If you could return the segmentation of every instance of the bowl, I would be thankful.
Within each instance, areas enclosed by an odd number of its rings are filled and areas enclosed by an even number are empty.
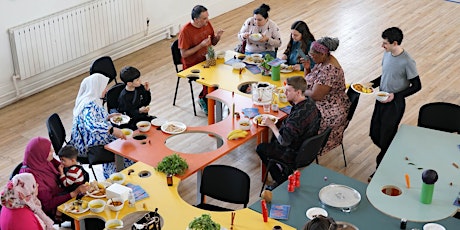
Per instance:
[[[242,118],[238,121],[239,125],[239,128],[242,130],[250,130],[251,126],[251,120],[247,118]]]
[[[138,121],[140,122],[136,123],[136,125],[139,131],[142,132],[147,132],[149,131],[151,127],[151,123],[148,121]]]
[[[388,99],[389,95],[389,93],[388,92],[380,91],[375,94],[376,95],[376,99],[379,101],[384,101]]]
[[[126,137],[127,138],[133,137],[132,136],[133,132],[134,131],[128,128],[124,128],[120,130],[122,131],[122,132]]]
[[[220,59],[224,59],[225,57],[225,51],[217,51],[216,54],[217,58]]]
[[[111,219],[107,221],[106,220],[105,227],[107,229],[118,229],[123,228],[123,221],[118,219]]]
[[[444,230],[447,229],[443,226],[439,224],[435,223],[428,223],[423,226],[423,230]]]
[[[253,41],[257,41],[261,40],[263,36],[261,35],[263,34],[257,33],[249,35],[249,38]]]
[[[232,64],[233,69],[238,70],[242,69],[246,67],[246,64],[241,62],[237,62]]]
[[[122,199],[117,197],[116,198],[112,198],[107,201],[107,206],[108,206],[110,210],[115,211],[119,211],[124,207],[124,203]]]
[[[263,55],[261,54],[251,54],[251,59],[252,57],[253,62],[258,63],[263,61]]]
[[[99,213],[103,211],[105,211],[104,210],[106,203],[104,200],[98,199],[94,199],[89,202],[88,205],[90,209],[93,213]]]
[[[112,174],[111,174],[109,178],[113,183],[122,184],[125,182],[126,176],[124,174],[120,173],[114,173]]]

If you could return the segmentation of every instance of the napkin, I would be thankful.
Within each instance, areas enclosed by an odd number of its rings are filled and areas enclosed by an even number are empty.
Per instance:
[[[140,186],[129,183],[125,185],[127,186],[126,187],[130,188],[134,191],[133,192],[135,199],[136,203],[139,200],[149,197],[148,193]]]

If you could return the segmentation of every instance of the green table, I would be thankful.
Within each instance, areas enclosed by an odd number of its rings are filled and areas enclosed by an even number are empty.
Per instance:
[[[273,191],[273,195],[272,204],[290,204],[291,208],[288,220],[282,220],[280,221],[301,230],[305,223],[309,221],[305,214],[308,209],[312,207],[322,207],[329,213],[329,215],[337,221],[343,221],[351,223],[362,230],[384,230],[399,229],[401,219],[393,218],[380,212],[371,205],[367,199],[365,194],[367,185],[366,184],[323,167],[316,164],[312,164],[303,170],[301,176],[301,187],[296,189],[292,194],[287,191],[287,182],[283,183]],[[361,201],[355,210],[349,213],[345,213],[337,209],[328,207],[323,207],[318,196],[320,189],[332,183],[346,185],[355,189],[361,194]],[[448,229],[457,229],[460,224],[460,220],[453,218],[449,218],[438,222],[443,225]],[[407,222],[407,229],[417,228],[421,230],[424,223]],[[256,211],[261,212],[260,202],[257,202],[249,207]],[[323,179],[327,176],[327,180]]]

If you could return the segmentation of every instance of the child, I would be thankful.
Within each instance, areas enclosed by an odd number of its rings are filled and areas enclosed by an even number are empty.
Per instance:
[[[139,70],[131,66],[127,66],[122,69],[120,75],[121,80],[126,84],[125,89],[123,89],[119,96],[118,101],[118,112],[128,115],[131,119],[128,126],[132,129],[137,129],[136,123],[140,121],[150,121],[156,117],[148,115],[149,109],[149,105],[151,100],[151,96],[148,81],[142,84],[140,78],[140,74]]]
[[[76,148],[70,145],[66,145],[59,151],[58,155],[60,159],[61,163],[58,168],[60,175],[60,180],[65,188],[65,190],[70,192],[75,190],[78,186],[85,183],[89,181],[89,174],[84,170],[82,166],[78,164],[77,159],[78,152]]]

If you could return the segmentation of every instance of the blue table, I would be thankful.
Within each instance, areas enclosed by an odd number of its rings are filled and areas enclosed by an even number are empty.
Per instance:
[[[290,204],[291,208],[288,220],[282,220],[280,221],[294,227],[300,230],[309,220],[305,214],[308,209],[312,207],[322,207],[328,212],[330,217],[334,218],[337,221],[343,221],[348,222],[363,230],[384,230],[399,229],[401,219],[393,218],[380,212],[371,205],[367,199],[365,194],[367,186],[366,184],[318,165],[312,164],[303,170],[301,176],[301,187],[296,189],[292,194],[287,191],[287,182],[283,183],[273,191],[273,195],[272,204]],[[337,209],[323,206],[318,198],[318,194],[321,188],[332,183],[346,185],[355,189],[361,194],[361,201],[355,210],[349,213],[345,213]],[[449,218],[438,222],[448,229],[457,229],[460,224],[460,220],[453,218]],[[407,229],[417,228],[421,230],[424,223],[408,222]],[[256,211],[261,212],[260,202],[257,202],[249,207]],[[327,176],[327,180],[323,179]]]

